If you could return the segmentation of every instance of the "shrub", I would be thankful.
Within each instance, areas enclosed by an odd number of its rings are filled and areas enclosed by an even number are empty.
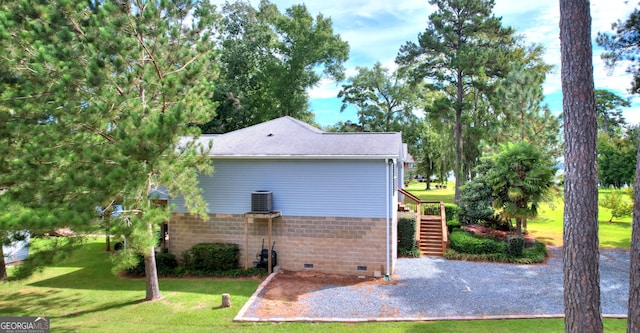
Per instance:
[[[487,183],[482,170],[478,170],[478,174],[474,179],[469,181],[461,187],[461,196],[459,200],[458,218],[461,224],[466,225],[473,224],[477,224],[493,217],[495,213],[493,206],[492,188]]]
[[[176,269],[178,266],[176,256],[170,253],[166,252],[156,253],[155,257],[156,265],[157,272],[159,276],[169,276],[174,274]],[[145,276],[145,267],[144,258],[142,255],[138,255],[138,264],[134,266],[127,269],[126,272],[128,275],[137,276]]]
[[[397,231],[398,235],[398,255],[403,256],[415,257],[417,246],[415,239],[416,235],[416,219],[415,215],[406,215],[402,214],[398,219]]]
[[[187,271],[200,271],[204,272],[223,271],[233,270],[238,268],[238,262],[240,255],[239,247],[237,244],[219,243],[200,243],[193,246],[182,254],[183,265]]]
[[[514,257],[506,253],[506,245],[504,248],[504,252],[500,253],[475,253],[473,254],[460,252],[452,248],[447,249],[444,258],[452,260],[461,260],[476,261],[497,262],[523,264],[532,264],[544,262],[544,261],[548,254],[546,245],[537,241],[529,248],[525,248],[522,253],[522,257]],[[459,237],[459,233],[465,233],[462,231],[456,231],[454,237]],[[475,238],[474,236],[470,235],[470,237]]]
[[[470,254],[482,254],[501,253],[505,253],[505,243],[491,238],[477,238],[465,231],[461,230],[455,230],[449,235],[450,244],[450,248],[458,252]]]
[[[457,219],[451,220],[449,222],[448,218],[447,225],[448,231],[450,234],[453,230],[460,229],[461,225],[459,221]]]
[[[138,261],[137,265],[134,266],[126,269],[126,273],[129,275],[136,276],[144,276],[145,274],[145,267],[144,258],[142,255],[138,255]]]
[[[506,244],[506,254],[512,257],[522,257],[524,248],[525,241],[523,237],[513,236],[511,236],[507,238]]]
[[[175,255],[167,252],[162,252],[155,255],[156,263],[158,275],[162,276],[166,276],[173,275],[178,265],[177,259]]]
[[[446,203],[444,206],[445,206],[445,210],[446,220],[448,222],[452,221],[456,221],[458,220],[459,208],[457,205],[453,204]]]

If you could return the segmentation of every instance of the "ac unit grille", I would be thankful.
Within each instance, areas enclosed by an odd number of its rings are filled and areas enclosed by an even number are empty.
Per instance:
[[[251,211],[255,213],[270,213],[273,209],[272,192],[268,191],[256,191],[252,192],[251,199]]]

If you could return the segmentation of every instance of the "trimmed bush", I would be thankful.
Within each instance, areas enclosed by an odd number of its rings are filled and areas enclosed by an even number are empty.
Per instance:
[[[505,253],[506,247],[505,243],[491,238],[477,238],[465,231],[461,230],[455,230],[449,235],[450,244],[450,248],[460,253],[475,254]]]
[[[514,257],[522,257],[524,248],[525,241],[523,237],[513,236],[511,236],[507,238],[506,247],[506,251],[507,255]]]
[[[166,252],[156,253],[155,257],[156,265],[157,272],[159,276],[169,276],[174,274],[178,266],[176,256],[170,253]],[[145,276],[145,267],[144,258],[142,255],[138,255],[138,264],[135,266],[127,269],[126,272],[128,275],[137,276]]]
[[[175,255],[167,252],[162,252],[155,255],[157,272],[159,276],[166,276],[173,275],[178,265],[177,259]]]
[[[416,219],[415,215],[407,215],[403,214],[398,217],[397,233],[398,235],[398,255],[402,256],[415,257],[420,255],[417,246],[415,239],[416,235]]]
[[[453,230],[462,228],[460,222],[456,219],[450,221],[447,219],[448,220],[446,224],[448,229],[448,231],[450,234]]]
[[[126,269],[126,271],[127,275],[138,276],[145,276],[145,267],[144,258],[142,255],[138,255],[138,264],[135,266]]]
[[[507,248],[508,246],[506,242],[501,242],[493,239],[476,237],[462,230],[456,229],[450,236],[451,244],[444,256],[446,259],[457,260],[497,262],[521,264],[532,264],[544,262],[548,254],[546,245],[538,241],[528,248],[524,248],[519,256],[515,256],[510,254]],[[485,249],[494,250],[497,245],[488,245],[483,241],[487,240],[502,244],[497,246],[500,252],[481,252]],[[524,238],[512,237],[512,246],[516,247],[521,244],[524,245]]]
[[[183,265],[188,272],[197,271],[206,272],[225,271],[237,269],[240,256],[239,246],[237,244],[219,243],[200,243],[193,246],[194,247],[182,253]]]
[[[451,221],[456,221],[458,220],[459,208],[457,205],[448,203],[444,203],[445,209],[446,219],[447,223]]]

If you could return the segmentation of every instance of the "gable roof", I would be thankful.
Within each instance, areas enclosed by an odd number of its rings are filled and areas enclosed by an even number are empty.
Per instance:
[[[402,143],[401,134],[397,132],[383,133],[338,133],[326,132],[291,117],[286,116],[249,127],[224,134],[216,135],[203,135],[198,139],[206,148],[211,140],[213,144],[209,156],[240,158],[351,158],[367,159],[390,158],[401,158],[402,150]]]

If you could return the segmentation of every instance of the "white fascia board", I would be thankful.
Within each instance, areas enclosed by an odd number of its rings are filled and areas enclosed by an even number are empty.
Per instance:
[[[342,159],[349,160],[368,160],[391,159],[396,159],[399,157],[396,155],[209,155],[209,157],[216,159],[290,159],[313,160],[325,159],[328,160]]]

